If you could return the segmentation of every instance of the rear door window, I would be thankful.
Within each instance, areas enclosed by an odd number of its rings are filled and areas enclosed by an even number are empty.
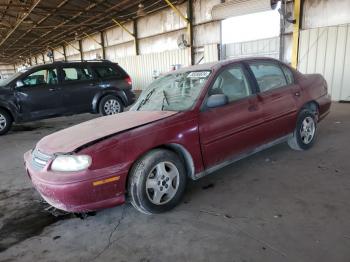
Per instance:
[[[260,92],[264,92],[281,87],[286,86],[287,84],[286,78],[281,68],[276,64],[269,62],[264,61],[260,61],[258,62],[253,62],[249,63],[250,68],[252,71],[257,81],[260,91]]]
[[[27,76],[22,80],[25,86],[47,85],[52,85],[57,84],[57,70],[52,68],[50,69],[43,69],[36,71],[32,73]]]
[[[117,78],[121,76],[121,74],[117,69],[112,66],[99,66],[94,68],[98,77],[102,79]]]
[[[62,68],[63,76],[63,81],[67,82],[78,81],[82,81],[94,79],[92,73],[90,69],[86,67],[64,67]]]
[[[285,66],[282,66],[282,69],[284,73],[288,84],[292,84],[294,83],[294,79],[293,74],[290,69]]]

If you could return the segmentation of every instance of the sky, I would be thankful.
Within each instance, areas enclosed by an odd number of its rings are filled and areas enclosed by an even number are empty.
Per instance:
[[[252,14],[229,18],[222,21],[222,44],[231,43],[249,41],[258,39],[274,37],[279,35],[280,31],[280,17],[279,13],[276,8],[275,10],[268,11]]]

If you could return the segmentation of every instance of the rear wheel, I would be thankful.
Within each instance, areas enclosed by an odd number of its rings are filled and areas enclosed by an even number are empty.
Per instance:
[[[315,114],[310,111],[311,110],[305,109],[300,112],[297,120],[297,124],[296,128],[293,133],[293,136],[288,140],[288,144],[292,149],[297,150],[306,150],[310,148],[311,148],[314,143],[316,135],[317,127],[317,122]]]
[[[151,151],[136,162],[131,171],[129,179],[128,191],[130,196],[132,205],[141,212],[146,214],[161,213],[169,210],[175,207],[180,201],[184,193],[186,185],[186,175],[183,162],[174,152],[167,150],[157,149]]]
[[[0,135],[3,135],[9,131],[12,125],[13,120],[12,119],[12,118],[8,112],[2,109],[0,109]]]
[[[124,108],[122,102],[118,97],[111,95],[107,95],[102,98],[99,104],[99,111],[102,115],[106,116],[107,115],[111,115],[123,112]]]

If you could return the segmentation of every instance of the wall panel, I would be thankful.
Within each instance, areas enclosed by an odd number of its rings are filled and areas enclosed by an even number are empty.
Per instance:
[[[203,62],[205,63],[214,62],[219,60],[219,48],[218,44],[213,44],[209,45],[205,45],[204,48],[204,57]]]
[[[96,49],[98,50],[93,50],[88,52],[84,52],[83,56],[84,56],[83,60],[89,60],[102,59],[102,49]]]
[[[102,46],[98,43],[101,43],[101,35],[99,34],[95,34],[88,37],[82,39],[82,48],[84,52],[88,52],[94,50],[102,48],[100,47]]]
[[[53,53],[54,55],[54,57],[55,61],[59,61],[64,60],[63,49],[63,47],[58,47],[60,48],[56,48]],[[50,58],[45,55],[48,60],[49,62],[50,60]],[[68,49],[67,47],[66,50]]]
[[[106,30],[104,34],[105,46],[111,46],[127,42],[133,40],[133,37],[120,27],[118,26],[116,26],[107,30]],[[133,33],[133,23],[131,22],[127,22],[129,23],[125,23],[124,25],[129,31]]]
[[[66,55],[69,56],[73,55],[80,54],[79,47],[79,42],[77,41],[73,41],[75,42],[70,42],[69,45],[66,45]],[[62,51],[63,53],[63,50]]]
[[[133,41],[129,42],[112,46],[110,46],[105,48],[106,55],[106,59],[113,61],[118,61],[118,58],[123,57],[130,56],[134,55],[134,50],[135,50]]]
[[[141,90],[147,87],[151,83],[153,79],[152,77],[155,70],[161,73],[165,73],[170,71],[172,65],[179,64],[183,66],[187,66],[190,65],[190,53],[189,49],[182,49],[180,50],[168,51],[160,53],[147,54],[139,56],[132,56],[120,58],[118,59],[118,63],[128,72],[131,77],[133,81],[133,89],[137,90]]]
[[[138,19],[138,34],[140,38],[143,38],[179,29],[186,27],[186,22],[176,13],[170,8],[168,8],[155,13]],[[187,10],[187,3],[176,6],[182,14],[186,14]]]
[[[229,44],[225,44],[223,47],[223,54],[224,58],[237,58],[253,56],[263,56],[270,57],[278,59],[279,57],[279,37],[272,37],[274,38],[261,39],[252,41],[235,43]]]
[[[0,63],[0,76],[1,76],[0,80],[5,79],[6,79],[11,76],[11,75],[15,73],[14,67],[13,65]]]
[[[350,88],[349,84],[350,78],[350,42],[350,24],[330,27],[302,30],[300,36],[300,46],[298,68],[302,73],[319,73],[323,75],[327,81],[331,95],[333,100],[337,101],[342,100],[350,101]]]
[[[350,9],[350,0],[305,0],[304,4],[303,13],[302,23],[303,29],[317,28],[320,27],[333,26],[350,23],[350,15],[349,17]]]

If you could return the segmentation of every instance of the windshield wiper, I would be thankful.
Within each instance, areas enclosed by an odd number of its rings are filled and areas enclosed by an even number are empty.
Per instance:
[[[137,111],[144,105],[148,102],[153,93],[154,93],[155,89],[154,89],[148,93],[146,97],[142,100],[141,101],[136,110]]]
[[[165,105],[164,102],[166,102],[169,107],[169,104],[167,96],[164,90],[163,90],[162,94],[163,92],[163,94],[162,108],[160,109],[163,111]]]

